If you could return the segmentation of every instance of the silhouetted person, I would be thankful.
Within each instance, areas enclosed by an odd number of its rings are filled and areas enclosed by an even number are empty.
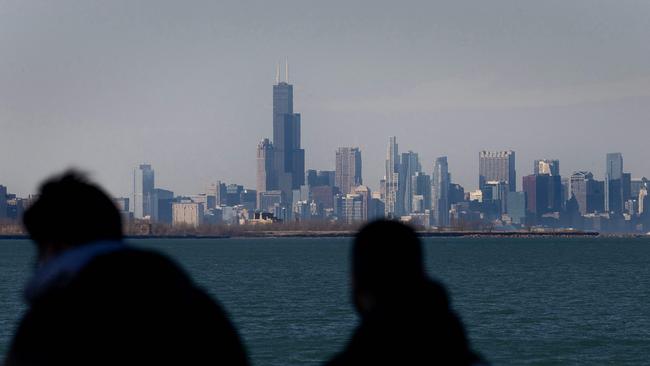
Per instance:
[[[473,365],[480,364],[480,359],[471,351],[461,322],[451,310],[445,289],[438,283],[428,278],[425,272],[420,241],[413,230],[399,222],[382,220],[368,224],[356,236],[352,251],[352,294],[355,307],[362,320],[345,349],[327,365]]]
[[[37,269],[25,292],[29,308],[20,323],[6,359],[6,365],[199,365],[247,365],[247,359],[244,348],[237,333],[219,305],[195,285],[185,272],[167,257],[151,251],[133,248],[123,243],[120,215],[110,198],[98,187],[75,173],[68,173],[44,183],[36,202],[24,213],[24,224],[37,247],[38,257]]]

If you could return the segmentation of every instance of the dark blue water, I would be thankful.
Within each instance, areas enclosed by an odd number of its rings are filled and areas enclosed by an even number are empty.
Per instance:
[[[426,239],[427,265],[431,274],[445,283],[452,294],[454,307],[466,323],[474,347],[495,365],[648,364],[650,357],[650,239],[573,238],[555,239]],[[357,321],[349,302],[348,287],[348,239],[281,239],[175,240],[138,240],[135,245],[162,250],[169,254],[189,270],[197,282],[220,300],[239,328],[255,365],[313,365],[321,363],[342,347]],[[15,323],[24,309],[20,296],[21,287],[28,275],[33,253],[29,241],[0,241],[0,356],[5,352]]]

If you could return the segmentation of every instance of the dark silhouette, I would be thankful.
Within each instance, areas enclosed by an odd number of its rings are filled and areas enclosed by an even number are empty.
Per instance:
[[[368,224],[356,236],[352,252],[352,292],[354,304],[361,318],[361,322],[343,352],[330,361],[328,365],[476,365],[482,361],[471,351],[461,322],[451,309],[445,289],[438,283],[428,278],[424,268],[421,245],[416,233],[410,228],[398,222],[381,220]]]
[[[202,364],[225,365],[244,365],[248,363],[242,342],[221,307],[194,284],[186,273],[167,257],[151,251],[133,248],[123,243],[120,216],[112,201],[99,187],[86,181],[81,174],[70,172],[45,183],[41,188],[39,198],[24,215],[24,224],[37,246],[39,262],[35,275],[25,290],[29,308],[20,323],[5,361],[7,365],[191,365]]]

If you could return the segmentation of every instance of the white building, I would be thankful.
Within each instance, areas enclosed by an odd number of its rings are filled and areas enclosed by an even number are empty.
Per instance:
[[[189,226],[196,227],[200,226],[203,222],[204,214],[204,206],[202,203],[188,202],[182,202],[180,203],[173,203],[172,208],[172,222],[173,226]]]

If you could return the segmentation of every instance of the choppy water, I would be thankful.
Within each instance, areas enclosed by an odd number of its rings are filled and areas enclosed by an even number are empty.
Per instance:
[[[569,239],[500,239],[426,238],[427,265],[431,274],[445,283],[452,294],[454,306],[465,322],[474,347],[495,365],[552,365],[593,364],[637,365],[650,363],[650,239],[573,238]],[[348,286],[348,263],[349,239],[323,239],[249,239],[207,240],[199,239],[137,240],[133,244],[165,251],[187,268],[198,283],[219,299],[231,315],[245,341],[255,365],[318,365],[341,348],[357,320],[349,303]],[[0,358],[6,351],[15,323],[24,309],[20,295],[21,288],[29,273],[33,254],[30,241],[0,241]]]

